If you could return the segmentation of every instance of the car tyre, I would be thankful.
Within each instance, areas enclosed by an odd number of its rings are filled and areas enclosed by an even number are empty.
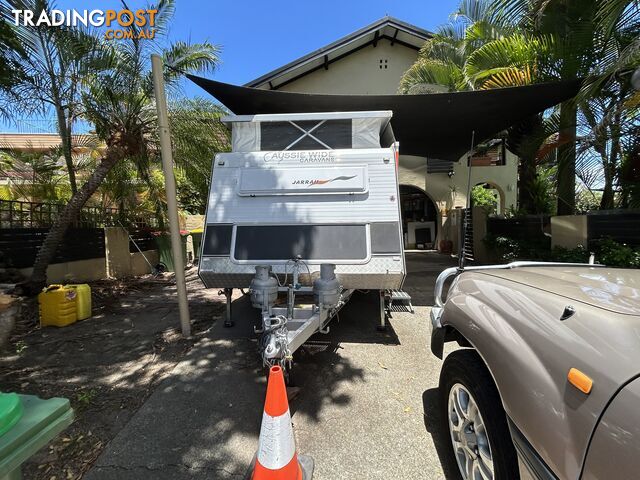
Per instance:
[[[473,479],[474,475],[467,473],[470,467],[479,476],[481,468],[484,474],[491,473],[496,480],[512,480],[520,478],[516,451],[511,438],[505,413],[499,393],[488,370],[478,353],[471,349],[453,351],[445,360],[441,371],[439,387],[441,404],[440,409],[447,445],[456,462],[455,471],[460,473],[460,479]],[[463,403],[467,397],[467,412],[465,413]],[[480,415],[475,414],[474,403]],[[492,478],[488,475],[479,478]]]

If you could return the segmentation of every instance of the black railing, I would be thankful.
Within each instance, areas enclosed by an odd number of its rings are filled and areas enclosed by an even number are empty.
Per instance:
[[[48,233],[48,228],[1,228],[0,233],[0,266],[12,268],[27,268],[33,266],[38,252]],[[105,257],[105,234],[103,228],[70,228],[65,234],[64,239],[58,246],[51,262],[53,264],[88,259],[101,258]]]
[[[65,206],[64,204],[29,202],[10,200],[0,200],[0,228],[27,228],[38,229],[50,227],[62,212]],[[137,229],[158,227],[157,217],[151,212],[134,213],[123,212],[115,208],[91,207],[83,207],[77,219],[71,225],[76,228],[97,228],[111,226],[135,227]]]

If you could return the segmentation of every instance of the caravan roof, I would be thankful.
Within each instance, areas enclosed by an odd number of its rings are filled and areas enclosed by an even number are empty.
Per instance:
[[[388,147],[395,142],[390,123],[392,111],[361,111],[359,112],[339,112],[268,114],[228,116],[221,119],[232,129],[232,151],[237,153],[242,152],[302,150],[326,150]]]
[[[266,122],[289,121],[322,120],[354,119],[365,118],[385,118],[390,119],[393,115],[392,111],[387,110],[385,111],[362,111],[340,112],[327,112],[295,113],[273,114],[241,115],[231,115],[223,117],[221,121],[229,126],[233,123],[238,122]]]

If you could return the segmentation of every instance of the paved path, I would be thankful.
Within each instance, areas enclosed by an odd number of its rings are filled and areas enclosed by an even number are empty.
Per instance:
[[[358,294],[341,313],[339,320],[332,323],[330,335],[316,335],[297,365],[296,380],[302,391],[290,404],[299,452],[312,455],[316,462],[315,480],[412,478],[443,479],[451,469],[449,461],[441,462],[442,450],[435,407],[440,362],[428,350],[429,327],[428,315],[435,275],[451,263],[446,257],[434,254],[410,254],[408,259],[409,277],[406,288],[415,299],[416,314],[395,314],[387,333],[375,332],[377,296]],[[110,479],[241,479],[256,449],[265,388],[257,355],[257,345],[249,322],[239,322],[233,329],[225,329],[217,321],[207,339],[201,340],[109,445],[86,478],[91,480]],[[234,303],[235,315],[253,320],[257,316],[243,297]]]

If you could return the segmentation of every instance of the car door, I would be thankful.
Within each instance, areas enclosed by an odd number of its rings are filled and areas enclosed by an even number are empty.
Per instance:
[[[582,476],[582,480],[593,480],[614,478],[620,480],[635,479],[640,477],[640,378],[636,377],[635,379],[627,383],[613,398],[601,417],[590,443]]]

